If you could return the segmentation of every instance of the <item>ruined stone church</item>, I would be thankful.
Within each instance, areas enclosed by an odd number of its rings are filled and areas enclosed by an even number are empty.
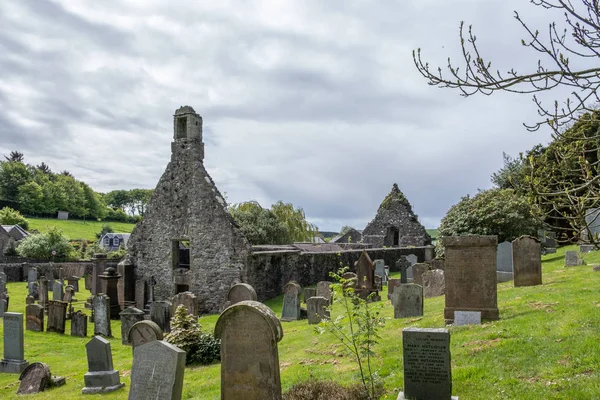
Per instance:
[[[134,268],[136,281],[146,281],[146,291],[152,291],[155,299],[166,299],[180,292],[191,291],[198,297],[200,312],[218,312],[226,300],[226,294],[232,284],[246,280],[246,260],[250,245],[226,209],[226,203],[204,166],[204,145],[202,139],[202,117],[189,106],[184,106],[176,110],[174,117],[174,137],[171,146],[171,159],[159,181],[149,202],[143,220],[135,226],[127,246]]]

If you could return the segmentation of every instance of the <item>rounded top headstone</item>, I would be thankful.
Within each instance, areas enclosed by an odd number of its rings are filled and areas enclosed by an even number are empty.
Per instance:
[[[244,283],[237,283],[230,288],[228,292],[227,298],[229,302],[236,303],[244,300],[248,300],[257,301],[257,296],[255,290],[251,285]]]
[[[224,329],[231,318],[235,318],[239,313],[248,312],[255,314],[261,317],[269,327],[272,333],[272,338],[276,344],[278,342],[283,338],[283,330],[280,321],[273,311],[269,307],[259,302],[250,300],[246,300],[232,305],[224,310],[219,317],[215,326],[214,335],[220,339]]]
[[[135,347],[141,344],[156,340],[163,340],[163,332],[159,325],[152,321],[148,320],[144,320],[133,324],[128,333],[128,341]],[[134,335],[138,335],[140,336],[134,339]]]

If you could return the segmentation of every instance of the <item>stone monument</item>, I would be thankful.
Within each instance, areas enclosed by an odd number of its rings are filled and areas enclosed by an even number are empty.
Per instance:
[[[82,394],[110,393],[125,386],[125,384],[120,382],[119,372],[113,368],[113,363],[110,343],[105,339],[100,336],[95,336],[86,344],[86,348],[88,364],[88,371],[84,376],[84,382],[85,386],[82,390]]]
[[[131,385],[128,400],[147,400],[151,399],[170,400],[178,400],[182,399],[183,381],[185,368],[186,352],[171,344],[160,340],[157,340],[146,343],[134,348],[134,352],[133,363],[131,373]]]
[[[512,241],[513,255],[514,287],[542,285],[542,280],[541,249],[541,244],[537,238],[530,236],[522,236]]]

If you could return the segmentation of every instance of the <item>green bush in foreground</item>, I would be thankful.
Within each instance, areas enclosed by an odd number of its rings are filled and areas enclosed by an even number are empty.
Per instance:
[[[27,220],[20,212],[9,207],[5,207],[0,210],[0,224],[5,225],[18,225],[25,230],[29,230],[29,224]]]
[[[46,260],[61,261],[70,259],[76,255],[73,247],[69,242],[68,238],[63,235],[61,230],[52,227],[48,232],[29,235],[23,239],[21,241],[17,248],[17,252],[21,257],[33,258],[41,260]]]

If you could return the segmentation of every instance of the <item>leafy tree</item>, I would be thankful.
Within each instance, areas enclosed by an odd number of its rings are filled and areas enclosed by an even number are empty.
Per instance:
[[[583,114],[588,114],[592,120],[599,118],[596,109],[599,102],[600,69],[597,65],[600,57],[600,6],[598,0],[567,1],[563,0],[531,0],[534,4],[545,10],[560,10],[564,12],[564,29],[550,21],[546,37],[529,27],[515,11],[515,17],[528,37],[520,43],[538,53],[541,59],[525,73],[520,73],[510,68],[505,74],[492,67],[492,63],[483,58],[471,28],[465,33],[464,22],[460,24],[459,38],[462,49],[462,59],[459,67],[449,59],[446,73],[442,72],[442,68],[432,68],[421,58],[421,48],[413,52],[413,60],[418,70],[427,80],[430,85],[458,89],[464,97],[479,93],[487,95],[500,91],[522,94],[533,94],[533,99],[537,106],[540,120],[526,125],[529,130],[536,130],[545,125],[553,129],[555,141],[562,138]],[[600,198],[587,190],[600,184],[600,175],[594,172],[595,164],[583,165],[579,170],[573,169],[571,157],[575,156],[576,152],[555,151],[555,165],[561,165],[566,168],[561,175],[565,180],[548,185],[538,185],[534,181],[530,187],[538,192],[533,195],[546,199],[561,197],[556,212],[569,220],[585,224],[586,207],[571,207],[569,212],[564,212],[570,205],[600,206]],[[550,106],[543,103],[534,93],[556,89],[567,89],[572,92],[560,106],[557,100]],[[595,136],[586,136],[583,140],[593,142],[584,150],[591,153],[599,151]],[[583,179],[576,182],[568,180],[574,171]],[[588,158],[577,152],[576,160],[583,160]]]
[[[526,177],[525,162],[524,158],[514,158],[503,152],[504,166],[500,170],[492,174],[491,181],[497,187],[501,189],[513,189],[518,193],[523,194],[527,191],[525,179]]]
[[[240,203],[229,206],[229,211],[235,221],[251,244],[255,245],[264,244],[286,244],[291,243],[291,238],[284,224],[280,222],[273,211],[263,208],[258,202],[252,201]]]
[[[0,164],[0,197],[6,200],[17,201],[19,187],[27,183],[32,177],[31,173],[27,166],[21,162],[17,161],[2,161]]]
[[[10,162],[15,162],[22,163],[24,160],[24,154],[18,151],[11,151],[10,155],[8,157],[6,156],[5,155],[5,159]]]
[[[0,225],[18,225],[26,231],[29,227],[28,221],[25,218],[20,212],[9,207],[5,207],[0,210]]]
[[[316,226],[306,221],[305,215],[303,209],[299,207],[295,209],[291,203],[285,203],[279,201],[272,205],[271,209],[279,221],[284,224],[290,236],[292,242],[311,241],[316,234],[318,230]]]
[[[539,212],[536,207],[530,204],[525,197],[517,195],[512,189],[490,189],[479,193],[472,197],[468,195],[462,198],[460,202],[450,208],[441,222],[438,233],[438,238],[443,236],[478,235],[498,235],[498,242],[511,241],[522,235],[528,235],[537,236],[537,230],[542,226],[539,217]],[[442,252],[441,241],[438,239],[438,252]]]
[[[50,174],[52,174],[52,172],[49,166],[43,162],[39,165],[35,167],[41,172],[41,173],[49,175]]]
[[[149,201],[154,190],[152,189],[141,189],[133,189],[129,191],[130,205],[131,212],[132,216],[136,211],[139,215],[143,216],[146,210],[147,205]]]
[[[17,248],[17,252],[20,256],[25,257],[46,260],[60,261],[69,259],[74,254],[74,250],[68,240],[59,229],[52,227],[48,232],[42,233],[32,234],[21,240]],[[52,254],[53,250],[55,253],[54,257]]]
[[[118,208],[124,210],[130,202],[130,193],[126,190],[114,190],[103,195],[105,203],[109,206],[113,208]]]
[[[38,213],[43,207],[43,188],[38,184],[32,180],[18,187],[18,195],[17,199],[20,204],[20,209],[24,212],[30,214],[34,214]]]

